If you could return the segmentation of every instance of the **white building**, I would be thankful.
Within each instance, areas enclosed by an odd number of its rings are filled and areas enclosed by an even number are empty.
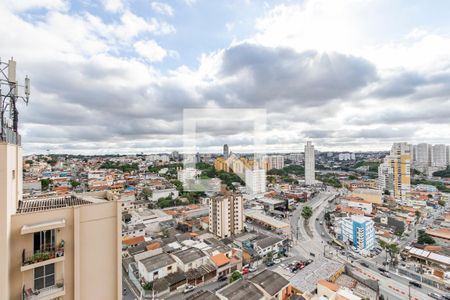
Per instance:
[[[417,145],[416,150],[417,150],[415,155],[416,159],[416,163],[422,166],[429,166],[431,161],[432,161],[432,152],[431,145],[430,145],[426,143],[422,143]]]
[[[432,147],[432,166],[441,167],[445,167],[447,164],[447,149],[446,145],[442,144],[438,144],[433,146]]]
[[[315,158],[314,147],[311,142],[309,140],[305,146],[305,184],[307,185],[311,185],[315,184]]]
[[[268,157],[269,167],[269,169],[283,169],[284,167],[284,156],[280,155],[273,155]]]
[[[340,153],[338,156],[339,161],[342,161],[355,160],[355,153]]]
[[[152,196],[151,201],[155,202],[159,200],[161,198],[165,198],[171,196],[173,199],[178,198],[179,194],[178,190],[174,188],[169,188],[167,189],[163,189],[157,190],[159,189],[152,190]]]
[[[356,215],[352,215],[354,216],[348,217],[340,218],[336,220],[337,224],[337,230],[338,238],[344,242],[352,244],[354,249],[359,250],[364,250],[368,251],[372,249],[375,245],[375,232],[374,223],[372,219],[368,217]]]
[[[185,183],[189,180],[195,180],[201,173],[202,172],[194,168],[185,168],[183,169],[179,169],[177,172],[177,178],[180,182]]]
[[[362,200],[347,200],[343,202],[347,205],[347,207],[353,208],[357,208],[362,210],[367,214],[371,214],[372,212],[372,203]]]
[[[243,230],[244,217],[243,212],[243,197],[239,194],[228,193],[224,195],[218,195],[209,199],[209,231],[218,236],[224,238],[241,233]]]
[[[152,282],[157,279],[165,277],[170,274],[177,272],[177,262],[170,255],[165,253],[160,254],[155,256],[145,258],[137,261],[138,270],[141,277],[147,282]]]
[[[254,170],[249,169],[245,170],[245,176],[246,192],[249,194],[254,195],[264,193],[266,192],[266,173],[265,169],[256,169]]]

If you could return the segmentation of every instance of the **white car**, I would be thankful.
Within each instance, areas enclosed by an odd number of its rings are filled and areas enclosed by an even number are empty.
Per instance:
[[[257,271],[257,268],[253,266],[249,268],[249,271],[252,273]]]
[[[187,285],[183,291],[184,294],[185,292],[185,294],[190,292],[194,290],[195,288],[195,286],[191,285]]]
[[[275,259],[272,261],[276,264],[280,263],[282,261],[279,259]]]

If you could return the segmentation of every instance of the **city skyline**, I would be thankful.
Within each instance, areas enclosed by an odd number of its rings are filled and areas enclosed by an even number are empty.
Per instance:
[[[450,55],[450,28],[444,11],[448,11],[448,3],[439,1],[430,6],[417,1],[393,3],[386,1],[337,1],[332,4],[317,0],[298,3],[290,1],[276,1],[263,5],[252,1],[238,2],[177,1],[169,3],[151,1],[103,1],[92,5],[84,1],[60,1],[49,2],[23,2],[5,1],[0,4],[0,17],[7,24],[0,29],[4,41],[0,46],[0,54],[4,59],[14,56],[19,65],[19,76],[27,74],[33,79],[33,99],[27,108],[20,107],[21,129],[25,153],[45,153],[47,149],[54,153],[128,153],[173,151],[181,148],[182,110],[189,108],[265,108],[268,112],[268,145],[271,151],[297,151],[306,140],[311,140],[318,148],[341,151],[370,150],[388,150],[392,142],[405,141],[411,143],[450,144],[448,115],[450,101],[447,97]],[[226,143],[241,153],[253,143],[245,124],[221,123],[209,126],[200,145],[206,151]],[[8,28],[14,28],[15,35],[11,35]]]

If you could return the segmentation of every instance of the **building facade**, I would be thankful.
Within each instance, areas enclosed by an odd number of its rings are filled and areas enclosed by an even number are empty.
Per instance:
[[[375,245],[375,232],[374,223],[371,218],[357,215],[352,215],[354,216],[341,218],[336,220],[338,225],[338,238],[344,242],[352,244],[353,248],[357,250],[363,250],[370,251]]]
[[[252,195],[264,193],[266,192],[266,170],[264,169],[247,169],[245,172],[245,179],[246,189],[247,193]]]
[[[307,185],[311,185],[315,184],[315,156],[314,147],[310,141],[309,140],[305,146],[305,184]]]
[[[224,194],[220,194],[211,198],[209,202],[209,231],[214,234],[222,238],[229,237],[241,233],[243,230],[244,225],[243,204],[243,198],[241,194],[226,193]]]

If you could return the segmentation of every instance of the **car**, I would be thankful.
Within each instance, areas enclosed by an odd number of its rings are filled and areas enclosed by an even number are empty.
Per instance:
[[[255,267],[253,266],[249,268],[249,271],[252,273],[257,271],[258,269]]]
[[[275,263],[272,261],[268,261],[267,263],[266,261],[266,266],[269,267],[274,265]]]
[[[272,261],[276,264],[280,263],[282,261],[279,259],[275,259]]]
[[[123,295],[127,295],[127,289],[125,288],[123,288]]]
[[[218,281],[226,281],[227,279],[226,275],[223,274],[218,277]]]
[[[365,267],[368,268],[369,268],[369,266],[366,262],[362,261],[361,260],[360,264]]]
[[[418,288],[421,288],[422,287],[421,283],[420,283],[413,281],[409,281],[409,284],[414,286]]]
[[[243,276],[244,275],[249,273],[250,272],[249,268],[243,268],[242,271]]]
[[[392,278],[391,277],[389,273],[390,272],[380,272],[380,274],[388,278]]]
[[[381,264],[383,264],[385,266],[389,264],[389,262],[385,261]]]
[[[387,270],[381,267],[380,267],[377,269],[381,272],[387,272]]]
[[[317,221],[320,219],[318,218],[314,219]]]
[[[187,285],[183,291],[184,294],[185,292],[185,294],[190,292],[194,290],[195,288],[195,286],[191,285]]]
[[[442,299],[444,299],[442,298],[444,297],[439,294],[433,292],[429,292],[431,293],[428,293],[428,296],[434,299],[439,299],[437,300]]]

